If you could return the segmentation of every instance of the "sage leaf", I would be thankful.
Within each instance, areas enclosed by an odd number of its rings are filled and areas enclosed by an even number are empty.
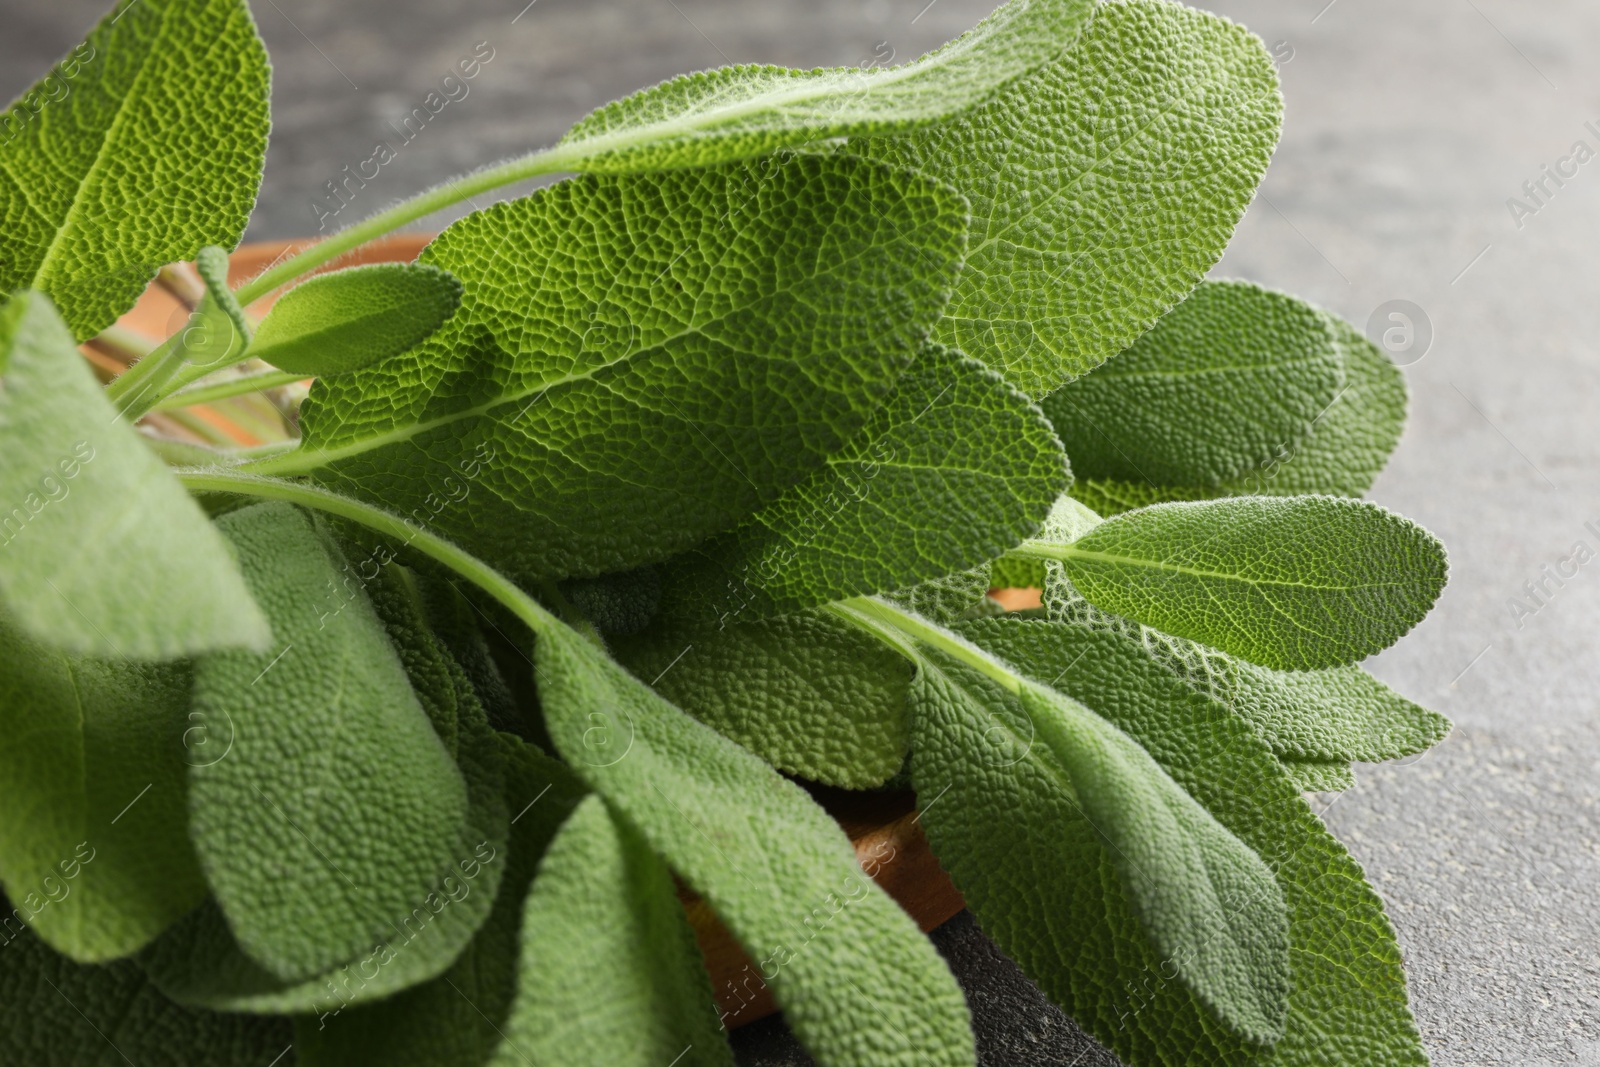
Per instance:
[[[1032,534],[1071,479],[1066,460],[1047,421],[1033,404],[980,363],[938,346],[927,346],[862,432],[816,471],[726,535],[692,551],[662,570],[667,611],[700,622],[778,614],[864,594],[896,590],[982,564]]]
[[[1317,493],[1359,497],[1369,490],[1399,441],[1407,415],[1408,392],[1404,376],[1384,352],[1343,319],[1324,311],[1343,363],[1345,385],[1314,421],[1304,439],[1256,468],[1233,477],[1227,484],[1232,491],[1280,495]]]
[[[1280,129],[1282,107],[1274,65],[1259,39],[1224,18],[1159,0],[1098,4],[1093,20],[1066,54],[1004,87],[992,100],[950,122],[906,137],[852,141],[848,150],[910,167],[958,188],[972,203],[971,251],[948,308],[932,336],[993,366],[1029,396],[1041,397],[1124,349],[1185,296],[1219,258],[1266,168]]]
[[[674,1062],[711,1067],[733,1067],[733,1056],[718,1020],[709,977],[669,872],[638,834],[616,820],[598,796],[583,801],[550,845],[525,905],[517,991],[504,1044],[493,1062],[497,1067],[563,1062],[652,1067]]]
[[[0,732],[8,739],[0,749],[0,878],[18,916],[53,948],[80,962],[97,963],[133,954],[204,898],[207,890],[186,832],[185,758],[197,758],[206,729],[203,722],[188,716],[190,672],[187,664],[146,664],[68,657],[0,624],[5,653],[0,659]]]
[[[1288,931],[1281,891],[1263,862],[1170,778],[1145,750],[1110,723],[1072,698],[1037,684],[1024,684],[1014,693],[939,650],[925,648],[912,691],[914,734],[913,781],[926,806],[924,823],[943,807],[931,800],[947,789],[961,793],[946,799],[976,811],[951,815],[958,822],[978,814],[993,822],[1015,820],[976,795],[989,789],[1002,797],[1021,789],[1071,813],[1067,821],[1088,825],[1116,873],[1116,883],[1154,951],[1169,963],[1170,973],[1231,1030],[1251,1044],[1269,1044],[1282,1035],[1289,991]],[[1071,887],[1074,862],[1064,857],[1039,867]],[[942,849],[943,831],[930,828],[935,848],[949,864],[963,865],[962,847]]]
[[[505,874],[490,915],[460,958],[440,977],[378,1002],[296,1019],[295,1043],[300,1067],[483,1067],[509,1039],[510,1062],[526,1065],[528,1046],[507,1035],[507,1021],[516,991],[522,940],[524,898],[550,842],[587,792],[566,767],[509,734],[498,737],[506,753],[506,806],[514,815]],[[559,977],[587,969],[593,953],[585,953],[584,963],[554,971]],[[610,1005],[609,995],[594,1002]]]
[[[1178,636],[1187,637],[1268,667],[1298,670],[1347,665],[1388,647],[1427,614],[1445,584],[1447,566],[1442,545],[1423,528],[1374,504],[1333,497],[1308,496],[1279,498],[1249,497],[1206,502],[1161,504],[1110,518],[1079,540],[1056,551],[1072,584],[1094,605]]]
[[[220,518],[219,526],[238,548],[254,593],[269,613],[281,650],[259,654],[229,653],[204,657],[195,666],[194,707],[201,713],[232,724],[235,745],[227,757],[191,768],[191,832],[208,882],[239,943],[249,955],[285,981],[309,978],[345,961],[387,936],[431,894],[454,863],[467,818],[466,783],[427,718],[372,607],[332,541],[303,513],[286,504],[262,504]]]
[[[552,738],[567,761],[715,911],[758,966],[799,1040],[822,1067],[882,1067],[975,1064],[975,1052],[964,999],[947,967],[907,915],[862,872],[841,829],[808,795],[761,760],[669,704],[571,630],[553,623],[538,632],[536,655],[541,699]]]
[[[1303,792],[1340,792],[1354,787],[1355,779],[1353,771],[1348,763],[1285,758],[1280,757],[1279,762],[1288,778]]]
[[[165,995],[182,1004],[221,1011],[273,1014],[310,1013],[320,1019],[378,1001],[436,978],[452,967],[490,917],[502,879],[508,876],[505,753],[468,687],[458,693],[461,731],[458,761],[471,806],[448,870],[442,871],[428,892],[388,918],[388,926],[355,954],[323,972],[300,981],[284,981],[245,953],[216,902],[209,902],[179,921],[142,953],[138,960]]]
[[[1284,1034],[1270,1049],[1246,1045],[1220,1027],[1173,972],[1172,963],[1150,947],[1092,829],[1062,794],[1049,788],[1024,758],[1003,774],[988,769],[1026,750],[1029,734],[983,736],[998,723],[986,717],[965,728],[962,746],[924,746],[917,734],[913,769],[920,795],[952,783],[950,794],[925,810],[923,821],[935,850],[989,934],[1059,1004],[1126,1063],[1180,1063],[1203,1067],[1312,1067],[1329,1063],[1419,1067],[1427,1062],[1406,1002],[1406,983],[1393,931],[1359,866],[1323,826],[1246,723],[1171,677],[1125,636],[1041,621],[997,619],[960,623],[955,631],[1098,712],[1145,749],[1168,773],[1273,870],[1289,913],[1290,994]],[[1049,882],[1022,872],[1052,871]]]
[[[426,248],[421,261],[450,270],[465,286],[458,313],[419,349],[358,372],[318,381],[303,410],[303,450],[254,465],[262,473],[308,472],[328,486],[421,518],[514,576],[532,578],[604,573],[662,559],[732,525],[804,476],[858,432],[904,368],[944,304],[964,247],[966,207],[959,197],[916,175],[849,158],[776,158],[764,169],[730,166],[642,178],[577,178],[466,217]]]
[[[1420,753],[1443,739],[1451,729],[1448,719],[1409,700],[1357,666],[1301,671],[1282,671],[1266,668],[1188,639],[1177,637],[1097,609],[1080,595],[1056,564],[1045,564],[1053,571],[1043,588],[1043,603],[1052,620],[1121,634],[1141,647],[1151,658],[1194,690],[1241,716],[1279,759],[1340,762],[1389,760]]]
[[[1264,462],[1297,443],[1343,386],[1343,365],[1324,315],[1301,301],[1248,283],[1206,281],[1123,352],[1093,372],[1056,390],[1042,404],[1081,477],[1142,481],[1164,486],[1211,486]]]
[[[123,961],[104,966],[83,966],[55,954],[29,932],[7,929],[5,945],[0,946],[0,1062],[37,1067],[162,1067],[260,1067],[289,1050],[291,1034],[285,1021],[222,1015],[182,1008],[163,997],[132,962]]]
[[[106,658],[164,659],[229,647],[264,648],[271,638],[267,620],[252,600],[228,546],[199,508],[105,398],[46,296],[21,292],[0,310],[0,531],[0,607],[26,634],[69,653]]]
[[[1011,0],[962,37],[912,62],[894,67],[837,67],[801,71],[772,66],[738,65],[678,77],[604,106],[576,124],[554,150],[575,172],[616,173],[711,165],[842,137],[901,132],[943,121],[984,100],[1006,82],[1032,70],[1070,45],[1094,10],[1091,0]]]
[[[27,287],[49,292],[77,341],[90,338],[130,308],[162,264],[191,259],[206,244],[233,248],[243,234],[258,191],[267,143],[270,77],[266,54],[245,0],[122,0],[81,45],[24,96],[38,106],[10,109],[0,152],[0,295]]]
[[[1359,497],[1369,490],[1399,441],[1407,413],[1408,393],[1403,374],[1378,347],[1338,316],[1319,310],[1332,333],[1343,371],[1343,386],[1298,435],[1281,441],[1266,460],[1227,477],[1214,486],[1168,485],[1134,479],[1084,477],[1073,483],[1073,495],[1106,516],[1168,500],[1189,500],[1248,494],[1269,495],[1323,494]]]
[[[902,768],[909,742],[907,695],[912,669],[901,655],[826,612],[809,610],[768,619],[737,622],[717,630],[657,627],[641,635],[612,641],[612,654],[637,677],[673,703],[783,771],[835,786],[860,789],[882,784]]]
[[[454,313],[460,302],[461,286],[449,273],[431,265],[382,263],[360,266],[314,276],[283,295],[268,312],[256,332],[249,355],[282,370],[313,376],[348,373],[403,352],[424,340]]]

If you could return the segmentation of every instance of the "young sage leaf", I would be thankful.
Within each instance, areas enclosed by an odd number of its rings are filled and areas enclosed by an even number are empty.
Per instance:
[[[1427,614],[1445,584],[1447,567],[1442,545],[1424,529],[1375,505],[1343,498],[1309,496],[1278,498],[1250,497],[1205,502],[1160,504],[1111,518],[1071,545],[1042,548],[1039,554],[1060,560],[1074,586],[1095,606],[1269,667],[1298,670],[1347,665],[1388,647]]]
[[[205,245],[234,246],[242,236],[259,187],[268,133],[269,66],[246,0],[122,0],[77,49],[23,97],[39,101],[38,108],[8,108],[0,150],[0,296],[20,288],[48,291],[77,340],[90,338],[130,308],[161,265],[191,258]]]
[[[1263,862],[1187,793],[1143,748],[1104,718],[1064,693],[1030,680],[957,637],[925,622],[913,622],[908,631],[919,641],[911,697],[913,729],[912,774],[928,823],[942,807],[931,799],[953,790],[955,806],[976,811],[950,816],[959,821],[979,812],[991,822],[1003,821],[984,792],[1000,797],[1016,788],[1071,811],[1072,820],[1091,827],[1142,930],[1175,976],[1226,1026],[1250,1044],[1269,1045],[1282,1034],[1289,990],[1288,931],[1281,891]],[[1068,863],[1021,869],[1046,870],[1070,885]],[[929,833],[939,851],[941,832],[930,822]],[[1054,826],[1054,821],[1028,821],[1033,828]],[[958,852],[946,862],[961,864]]]
[[[1403,374],[1378,347],[1338,316],[1319,310],[1332,333],[1342,369],[1343,384],[1333,398],[1296,434],[1280,439],[1267,459],[1206,487],[1189,484],[1162,484],[1154,480],[1091,477],[1079,478],[1072,488],[1073,495],[1106,516],[1164,501],[1206,499],[1224,496],[1322,494],[1359,497],[1369,490],[1400,439],[1407,411],[1408,393]]]
[[[1449,721],[1439,714],[1414,704],[1358,666],[1299,671],[1273,670],[1185,638],[1177,637],[1097,609],[1079,594],[1057,564],[1045,564],[1051,571],[1043,589],[1043,601],[1051,620],[1122,634],[1191,688],[1244,718],[1277,757],[1306,761],[1383,761],[1421,753],[1444,738],[1450,729]]]
[[[108,658],[164,659],[229,647],[265,648],[271,637],[266,619],[253,601],[231,551],[196,504],[106,400],[46,296],[21,292],[0,310],[0,498],[0,607],[19,628],[38,640],[71,653]]]
[[[972,202],[971,253],[935,338],[995,367],[1029,396],[1041,397],[1122,350],[1186,295],[1217,260],[1255,191],[1279,134],[1282,107],[1274,65],[1258,38],[1222,18],[1162,0],[1099,4],[1092,22],[1066,54],[1005,88],[984,106],[922,134],[851,143],[848,149],[946,180]]]
[[[272,307],[258,328],[248,355],[280,369],[312,376],[349,373],[403,352],[422,342],[454,313],[460,302],[461,284],[445,270],[426,264],[382,264],[355,267],[315,276],[286,293]]]

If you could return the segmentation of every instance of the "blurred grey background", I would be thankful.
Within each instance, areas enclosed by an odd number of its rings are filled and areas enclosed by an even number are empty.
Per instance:
[[[1432,348],[1405,368],[1414,395],[1411,427],[1372,496],[1433,529],[1452,549],[1453,579],[1437,612],[1372,669],[1408,695],[1450,714],[1458,729],[1441,747],[1409,763],[1359,768],[1357,789],[1316,803],[1383,892],[1405,950],[1418,1024],[1437,1065],[1600,1065],[1600,557],[1558,585],[1532,615],[1510,607],[1580,540],[1600,553],[1600,311],[1596,243],[1600,238],[1600,160],[1588,162],[1519,220],[1506,203],[1581,140],[1600,151],[1600,6],[1580,0],[1226,0],[1214,9],[1256,30],[1278,58],[1287,102],[1287,130],[1262,190],[1216,273],[1275,285],[1334,309],[1360,325],[1386,300],[1411,300],[1432,322]],[[594,105],[676,73],[737,60],[805,66],[910,58],[967,28],[995,5],[987,0],[534,0],[252,0],[275,65],[274,136],[253,239],[313,235],[322,185],[357,163],[481,41],[494,50],[466,98],[447,105],[362,192],[341,223],[467,169],[550,142]],[[1051,1012],[963,919],[939,939],[969,988],[989,1064],[1083,1064],[1106,1062]],[[0,0],[0,95],[15,96],[80,39],[108,5],[100,0]],[[744,1063],[804,1063],[775,1024],[739,1037]]]

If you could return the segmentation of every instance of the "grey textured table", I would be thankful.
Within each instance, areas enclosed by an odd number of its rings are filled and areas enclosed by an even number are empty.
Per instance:
[[[1225,0],[1220,10],[1257,30],[1281,58],[1288,128],[1263,190],[1217,273],[1255,279],[1319,301],[1361,324],[1385,300],[1408,299],[1425,309],[1436,336],[1426,357],[1406,368],[1414,393],[1412,426],[1373,496],[1433,528],[1453,549],[1453,581],[1435,615],[1373,668],[1399,689],[1452,715],[1459,727],[1443,746],[1408,764],[1359,768],[1356,789],[1319,805],[1385,895],[1407,955],[1418,1022],[1438,1065],[1600,1064],[1600,655],[1600,558],[1560,585],[1536,613],[1514,613],[1510,603],[1581,541],[1600,551],[1600,468],[1599,302],[1600,162],[1588,163],[1533,211],[1515,219],[1506,202],[1581,139],[1600,150],[1600,75],[1588,58],[1600,38],[1600,7],[1571,0],[1519,6],[1507,0]],[[594,104],[674,73],[735,60],[803,65],[863,62],[886,43],[904,60],[966,28],[991,6],[980,0],[824,0],[803,6],[767,0],[454,0],[261,0],[255,7],[276,62],[275,137],[253,238],[288,237],[316,231],[314,199],[346,163],[354,165],[480,41],[495,51],[467,98],[447,105],[367,187],[346,219],[473,166],[548,142]],[[1089,1064],[1098,1059],[963,919],[940,933],[938,942],[967,982],[989,1064]],[[43,72],[101,13],[99,0],[0,0],[0,91],[9,96]],[[740,1035],[746,1063],[804,1063],[774,1025]]]

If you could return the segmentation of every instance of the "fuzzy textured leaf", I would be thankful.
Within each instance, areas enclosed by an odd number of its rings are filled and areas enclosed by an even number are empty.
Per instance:
[[[181,920],[140,956],[140,963],[166,995],[183,1004],[222,1011],[258,1013],[328,1013],[378,1001],[442,975],[461,956],[490,915],[508,865],[505,858],[508,830],[504,752],[468,688],[459,697],[461,731],[459,764],[471,804],[466,827],[452,856],[454,863],[424,896],[414,901],[356,955],[320,974],[301,981],[283,981],[247,955],[233,936],[220,908],[210,902]]]
[[[0,879],[18,914],[47,944],[80,962],[101,962],[133,954],[205,897],[206,887],[186,832],[185,758],[195,758],[206,727],[189,715],[189,665],[77,659],[42,646],[0,624],[0,732],[7,740],[0,748]]]
[[[185,1067],[261,1067],[287,1051],[292,1039],[287,1022],[216,1014],[182,1008],[162,996],[134,963],[123,961],[104,966],[80,966],[52,952],[29,932],[8,930],[0,954],[0,1063],[30,1067]]]
[[[1374,762],[1418,754],[1442,740],[1450,730],[1449,720],[1408,700],[1356,665],[1311,671],[1278,671],[1254,664],[1188,639],[1177,637],[1097,609],[1082,597],[1056,564],[1046,564],[1051,572],[1043,588],[1043,602],[1051,620],[1122,634],[1191,688],[1244,718],[1277,757],[1301,761]]]
[[[1267,166],[1282,121],[1274,64],[1257,38],[1217,16],[1158,0],[1099,4],[1093,20],[1069,52],[957,120],[909,137],[851,142],[850,150],[911,167],[958,187],[972,203],[973,225],[967,266],[933,339],[959,348],[995,368],[1030,396],[1041,397],[1127,347],[1194,287],[1220,256]]]
[[[448,272],[426,264],[379,263],[318,275],[291,289],[275,303],[257,330],[248,354],[282,370],[314,376],[348,373],[406,351],[430,335],[455,312],[460,303],[461,285]]]
[[[1340,792],[1355,787],[1355,777],[1350,764],[1336,761],[1323,761],[1279,758],[1279,762],[1288,778],[1303,792]]]
[[[920,796],[933,797],[952,790],[957,805],[977,809],[949,817],[957,822],[978,815],[993,823],[1012,821],[1016,816],[973,794],[991,789],[1000,796],[1019,788],[1041,794],[1041,802],[1070,809],[1073,820],[1091,826],[1122,892],[1152,948],[1170,964],[1176,978],[1228,1028],[1253,1044],[1269,1044],[1282,1034],[1289,990],[1288,933],[1282,894],[1261,860],[1189,796],[1140,746],[1106,720],[1073,699],[1047,687],[1024,683],[1016,695],[942,651],[925,648],[912,689],[914,733],[913,780]],[[959,865],[966,859],[948,846],[954,843],[930,823],[930,834],[945,863]],[[1099,866],[1069,860],[1048,866],[1057,879],[1076,866]],[[938,820],[941,805],[929,803],[923,821]]]
[[[242,236],[259,188],[268,132],[269,65],[246,0],[122,0],[81,45],[7,111],[0,140],[0,294],[27,287],[49,292],[78,341],[94,335],[129,309],[162,264],[193,258],[206,244],[232,248]]]
[[[662,570],[667,612],[698,622],[769,616],[865,594],[896,590],[983,564],[1031,535],[1072,478],[1058,442],[1040,411],[992,370],[940,346],[927,346],[862,432],[814,473],[728,534],[692,551]]]
[[[734,623],[725,628],[696,630],[661,627],[613,643],[613,654],[636,676],[673,703],[783,771],[836,786],[860,789],[881,784],[902,768],[911,730],[906,705],[911,670],[903,657],[825,612],[809,610],[769,619]]]
[[[663,700],[572,631],[555,623],[538,632],[538,679],[547,724],[561,754],[693,889],[702,894],[762,971],[793,1032],[822,1067],[932,1067],[976,1063],[964,998],[947,967],[908,916],[860,870],[848,841],[835,822],[800,789],[765,763]]]
[[[319,380],[303,411],[303,450],[256,466],[263,473],[309,472],[326,485],[403,512],[412,512],[516,577],[603,573],[661,559],[730,526],[815,468],[859,431],[907,364],[944,304],[964,247],[966,204],[952,192],[914,175],[854,159],[791,155],[764,171],[737,165],[656,176],[575,179],[466,217],[426,248],[421,261],[451,270],[464,286],[462,307],[420,349],[353,374]]]
[[[835,138],[899,132],[941,122],[985,100],[1007,81],[1031,71],[1071,45],[1095,8],[1091,0],[1011,0],[962,37],[912,62],[889,68],[870,66],[796,70],[773,66],[737,65],[678,77],[604,106],[576,124],[556,148],[575,171],[615,173],[702,166],[765,154],[786,147],[806,147]]]
[[[466,783],[430,723],[365,593],[340,584],[347,565],[329,535],[289,504],[262,504],[226,515],[217,523],[238,549],[254,594],[267,611],[282,647],[275,653],[227,653],[203,658],[195,666],[195,710],[233,726],[234,746],[224,759],[192,767],[190,830],[211,888],[241,947],[268,970],[289,982],[317,975],[371,947],[423,902],[450,869],[468,818]]]
[[[493,1062],[498,1067],[514,1067],[529,1063],[584,1063],[639,1067],[681,1062],[686,1067],[733,1067],[733,1057],[717,1017],[710,980],[668,870],[637,833],[615,819],[598,796],[583,801],[550,845],[524,908],[522,960],[505,1043]]]
[[[229,647],[265,648],[271,637],[267,621],[252,600],[229,547],[195,503],[108,402],[46,296],[20,293],[0,310],[0,510],[0,606],[19,627],[37,639],[72,653],[109,658],[164,659]]]
[[[515,814],[504,877],[492,912],[468,948],[448,971],[433,980],[378,1002],[296,1019],[296,1047],[300,1067],[484,1067],[506,1040],[507,1021],[516,990],[525,897],[548,844],[587,791],[566,767],[509,734],[499,735],[506,754],[506,806]],[[527,1064],[526,1045],[511,1041],[514,1063]]]
[[[1207,502],[1161,504],[1111,518],[1077,541],[1056,551],[1071,582],[1094,605],[1176,635],[1197,640],[1264,666],[1295,670],[1347,665],[1389,646],[1427,614],[1445,584],[1447,565],[1442,545],[1423,528],[1374,504],[1333,497],[1308,496],[1280,498],[1248,497]]]
[[[1407,412],[1408,392],[1403,374],[1381,350],[1340,317],[1319,310],[1333,333],[1345,383],[1295,442],[1279,446],[1266,461],[1228,477],[1215,486],[1163,485],[1141,480],[1086,477],[1075,481],[1071,493],[1099,513],[1109,516],[1162,501],[1203,499],[1245,494],[1272,495],[1324,494],[1357,497],[1369,490],[1400,439]]]
[[[1149,947],[1093,830],[1068,800],[1021,760],[1008,774],[972,775],[972,753],[996,749],[982,734],[998,724],[987,718],[966,729],[961,748],[916,745],[912,770],[952,792],[923,816],[935,849],[991,937],[1057,1002],[1127,1064],[1181,1067],[1420,1067],[1427,1062],[1408,1008],[1399,948],[1380,904],[1355,862],[1308,808],[1276,762],[1242,720],[1184,687],[1123,636],[1040,621],[983,620],[959,624],[956,631],[1072,697],[1089,704],[1144,748],[1176,781],[1272,868],[1289,910],[1291,988],[1285,1034],[1269,1049],[1247,1047],[1222,1029],[1172,975],[1171,963]],[[1022,752],[1030,737],[1020,732],[1012,747]]]
[[[1084,477],[1142,481],[1164,486],[1210,486],[1264,462],[1298,442],[1343,386],[1342,362],[1329,326],[1319,310],[1291,297],[1244,282],[1205,282],[1126,350],[1101,367],[1051,394],[1042,404],[1073,461],[1075,473]]]

